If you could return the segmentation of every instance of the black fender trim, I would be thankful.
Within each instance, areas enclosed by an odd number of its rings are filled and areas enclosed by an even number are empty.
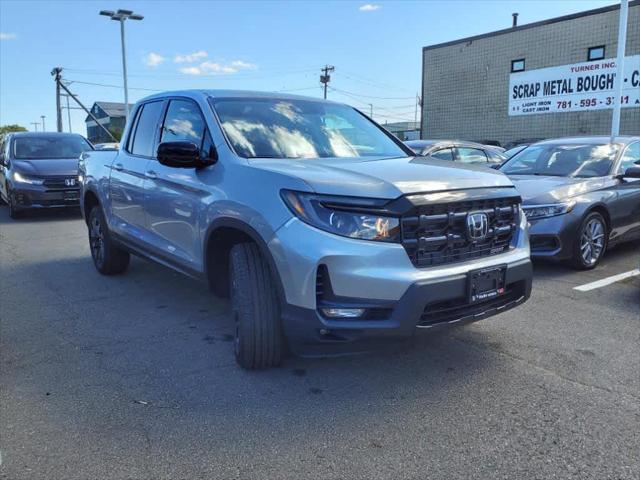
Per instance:
[[[267,260],[273,274],[282,308],[286,305],[286,297],[281,278],[272,254],[266,242],[258,232],[258,231],[243,221],[230,217],[221,217],[213,221],[207,229],[203,244],[204,250],[203,254],[204,262],[204,270],[205,278],[208,278],[209,272],[208,245],[212,234],[217,230],[221,228],[232,228],[241,231],[253,240],[258,246],[262,254]]]

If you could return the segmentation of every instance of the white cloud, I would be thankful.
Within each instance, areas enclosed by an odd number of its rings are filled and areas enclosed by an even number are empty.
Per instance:
[[[240,60],[235,60],[228,63],[223,63],[208,61],[201,62],[198,66],[192,66],[180,68],[181,73],[189,75],[224,75],[233,74],[243,70],[252,70],[258,67],[254,64]]]
[[[201,75],[202,73],[199,67],[184,67],[179,69],[179,71],[184,74],[191,75]]]
[[[173,58],[175,63],[192,63],[207,57],[208,53],[202,49],[198,51],[184,55],[177,55]]]
[[[165,61],[165,57],[159,54],[154,52],[151,52],[145,56],[144,61],[145,64],[150,67],[156,67],[163,63]]]
[[[360,11],[367,12],[375,11],[381,8],[381,6],[376,4],[365,4],[359,7],[359,9]]]
[[[254,64],[249,63],[241,60],[236,60],[231,62],[231,66],[238,69],[238,70],[247,69],[255,69],[258,67]]]
[[[15,33],[0,32],[0,40],[9,40],[14,39],[17,37]]]

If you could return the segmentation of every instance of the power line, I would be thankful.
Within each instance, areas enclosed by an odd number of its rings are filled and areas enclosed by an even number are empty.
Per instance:
[[[106,84],[91,82],[81,81],[77,80],[73,80],[74,83],[88,85],[105,87],[122,89],[125,88],[121,85]],[[129,87],[130,90],[137,90],[155,92],[161,92],[165,90],[144,88],[140,87]]]
[[[415,99],[415,96],[405,97],[383,97],[367,95],[360,94],[353,92],[351,92],[333,87],[329,87],[331,90],[343,93],[347,95],[364,98],[368,98],[384,100],[404,100]]]

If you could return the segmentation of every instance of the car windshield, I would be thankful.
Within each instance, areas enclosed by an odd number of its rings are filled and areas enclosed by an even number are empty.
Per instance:
[[[308,100],[232,98],[234,99],[219,99],[212,102],[223,129],[237,154],[246,158],[281,158],[298,159],[303,158],[404,156],[408,154],[377,126],[353,108],[343,105]]]
[[[514,155],[500,170],[506,174],[519,175],[527,175],[588,177],[607,176],[611,170],[619,145],[606,143],[600,144],[586,143],[584,144],[555,144],[533,145]]]
[[[56,137],[52,136],[32,137],[19,137],[14,140],[14,157],[17,159],[30,159],[28,160],[45,159],[77,158],[85,151],[92,150],[91,146],[83,137],[79,136],[72,136]]]

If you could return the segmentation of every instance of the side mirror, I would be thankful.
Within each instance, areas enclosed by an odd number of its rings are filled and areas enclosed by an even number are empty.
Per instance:
[[[623,174],[622,175],[623,178],[640,178],[640,166],[633,166],[628,168],[627,168]]]
[[[212,149],[214,155],[212,158],[211,153],[205,158],[202,157],[200,149],[195,143],[183,141],[175,142],[163,142],[158,146],[157,155],[158,161],[162,164],[170,167],[181,168],[198,168],[207,166],[213,164],[217,159],[217,155],[215,155],[215,149]]]

